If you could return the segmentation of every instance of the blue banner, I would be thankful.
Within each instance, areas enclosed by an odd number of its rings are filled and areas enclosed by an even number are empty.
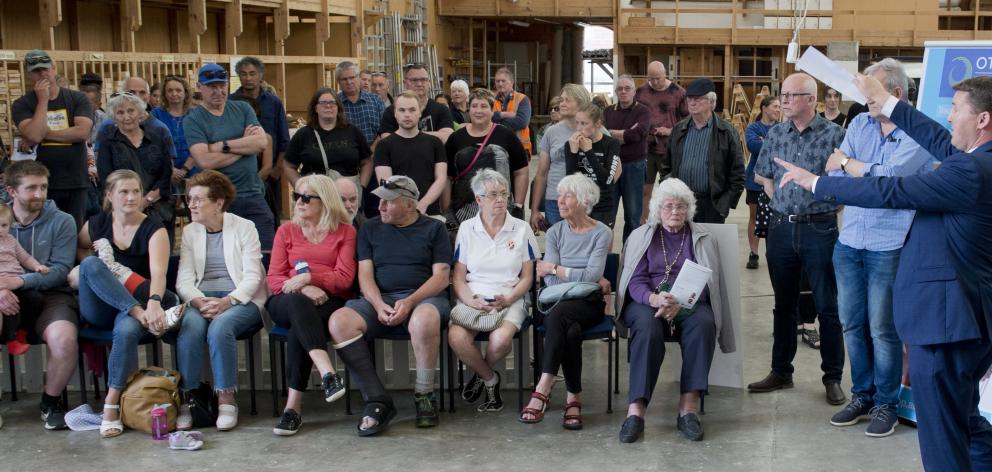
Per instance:
[[[917,108],[949,129],[947,118],[951,109],[951,100],[954,94],[953,86],[966,79],[981,76],[992,76],[992,41],[954,42],[933,41],[925,43],[924,70],[917,101]]]

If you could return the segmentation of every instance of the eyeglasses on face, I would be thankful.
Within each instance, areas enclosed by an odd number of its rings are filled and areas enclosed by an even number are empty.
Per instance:
[[[329,107],[336,107],[337,104],[335,100],[319,100],[317,103],[318,106]]]
[[[293,192],[292,195],[293,201],[301,200],[305,204],[309,204],[313,198],[314,199],[320,200],[320,196],[314,195],[302,194],[297,192]]]
[[[557,106],[556,106],[549,109],[553,112],[557,112],[561,109]]]
[[[670,203],[662,206],[662,210],[667,213],[672,213],[676,211],[682,212],[686,212],[689,206],[683,203],[675,204]]]
[[[489,192],[481,195],[491,201],[502,200],[508,200],[509,196],[509,193],[505,191],[501,192]]]
[[[192,197],[188,199],[187,206],[192,207],[197,207],[201,204],[214,201],[215,200],[208,197]]]
[[[779,96],[781,101],[785,102],[790,101],[794,98],[805,96],[810,96],[814,94],[810,93],[784,93]]]

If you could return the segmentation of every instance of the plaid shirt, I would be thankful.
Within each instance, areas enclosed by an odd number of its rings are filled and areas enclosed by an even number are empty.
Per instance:
[[[339,97],[344,106],[345,116],[349,123],[357,127],[362,133],[369,144],[373,143],[378,133],[380,120],[385,108],[381,98],[374,94],[363,90],[361,91],[357,102],[353,103],[345,96],[344,92],[339,92]]]

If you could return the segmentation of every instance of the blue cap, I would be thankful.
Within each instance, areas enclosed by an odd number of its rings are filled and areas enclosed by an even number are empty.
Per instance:
[[[228,82],[228,75],[226,70],[220,65],[213,63],[204,64],[199,70],[198,75],[198,82],[203,85],[207,85],[215,83]]]

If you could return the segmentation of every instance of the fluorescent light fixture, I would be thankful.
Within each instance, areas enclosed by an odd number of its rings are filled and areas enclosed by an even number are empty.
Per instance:
[[[515,20],[511,20],[507,22],[509,23],[508,24],[519,27],[523,28],[527,28],[531,25],[530,24],[524,21]]]

